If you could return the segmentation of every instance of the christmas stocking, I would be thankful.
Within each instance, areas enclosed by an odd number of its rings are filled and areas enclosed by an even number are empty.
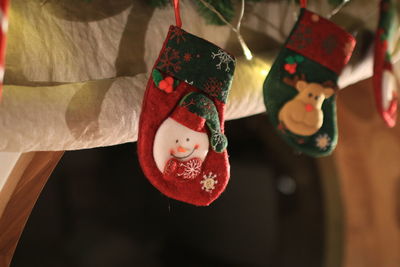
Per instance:
[[[389,127],[393,127],[396,123],[398,99],[397,98],[397,93],[396,88],[400,85],[394,74],[392,66],[389,46],[391,43],[391,30],[393,30],[395,10],[393,1],[389,0],[381,0],[380,5],[380,15],[378,27],[375,37],[374,71],[373,82],[377,109],[384,121]]]
[[[271,121],[285,141],[301,152],[316,157],[330,154],[337,142],[335,95],[337,88],[337,82],[338,76],[350,58],[355,45],[355,39],[348,33],[330,21],[320,16],[302,8],[299,18],[286,42],[281,50],[264,83],[264,102]]]
[[[145,92],[139,126],[138,147],[139,160],[145,174],[151,183],[164,194],[171,198],[199,206],[209,205],[224,191],[229,179],[229,165],[227,151],[227,140],[224,134],[224,110],[235,67],[235,61],[233,56],[211,43],[182,30],[179,26],[171,26],[160,54],[155,64]]]

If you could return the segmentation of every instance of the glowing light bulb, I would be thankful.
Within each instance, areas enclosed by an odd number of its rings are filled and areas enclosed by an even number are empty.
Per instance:
[[[243,51],[245,56],[247,60],[252,60],[253,56],[250,50],[246,44],[244,40],[240,34],[238,34],[238,39]]]
[[[248,60],[252,60],[253,56],[251,52],[248,48],[249,47],[242,47],[243,50],[246,58]]]

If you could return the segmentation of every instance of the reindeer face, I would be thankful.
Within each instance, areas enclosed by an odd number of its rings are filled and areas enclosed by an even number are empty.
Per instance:
[[[295,76],[291,78],[285,77],[283,81],[287,84],[297,89],[299,93],[282,107],[279,113],[279,119],[285,126],[288,130],[298,135],[309,136],[314,134],[322,127],[323,123],[324,115],[321,109],[323,101],[331,96],[335,93],[336,85],[331,81],[327,81],[323,83],[310,83],[305,80],[305,75]]]
[[[321,109],[322,104],[325,99],[328,98],[334,94],[334,89],[325,87],[323,85],[316,83],[309,83],[305,81],[301,80],[296,83],[296,88],[300,93],[296,96],[296,100],[299,100],[305,104],[307,111],[311,111],[314,109]]]

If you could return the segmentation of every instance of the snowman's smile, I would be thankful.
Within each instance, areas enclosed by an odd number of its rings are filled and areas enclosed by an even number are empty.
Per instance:
[[[177,159],[181,159],[179,160],[184,159],[190,157],[194,152],[196,149],[197,148],[193,148],[193,149],[188,155],[182,156],[181,157],[177,156],[172,152],[170,153],[171,155],[172,156]]]

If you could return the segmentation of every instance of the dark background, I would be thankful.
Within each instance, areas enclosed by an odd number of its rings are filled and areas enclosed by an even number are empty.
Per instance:
[[[227,266],[320,267],[323,261],[324,226],[323,202],[316,164],[313,159],[295,153],[276,136],[265,115],[257,115],[249,118],[226,122],[231,168],[231,179],[226,191],[210,207],[196,207],[169,199],[154,189],[141,172],[136,155],[136,143],[86,150],[66,152],[43,191],[24,230],[13,260],[12,267],[93,267],[157,266]]]

